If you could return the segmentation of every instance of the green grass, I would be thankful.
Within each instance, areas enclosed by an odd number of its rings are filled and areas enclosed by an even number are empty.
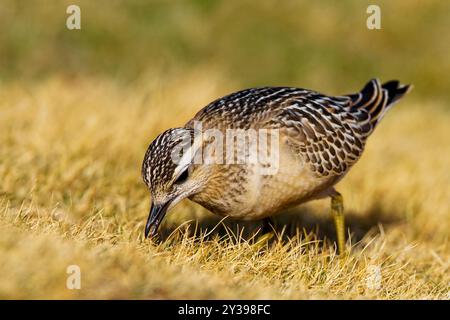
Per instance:
[[[215,67],[241,87],[268,85],[294,85],[314,88],[320,86],[327,89],[348,90],[349,86],[358,86],[370,77],[395,78],[401,75],[404,80],[415,84],[417,93],[437,99],[449,99],[447,75],[450,71],[449,53],[448,16],[450,4],[445,1],[412,2],[408,1],[380,1],[382,16],[382,30],[371,31],[366,28],[366,9],[371,1],[323,1],[316,3],[305,1],[290,1],[281,4],[277,1],[212,1],[78,1],[81,11],[81,31],[70,31],[65,28],[66,8],[71,1],[25,1],[3,0],[1,14],[2,31],[0,38],[0,79],[42,79],[56,73],[71,77],[81,75],[112,77],[127,83],[163,72],[176,74],[203,67]]]

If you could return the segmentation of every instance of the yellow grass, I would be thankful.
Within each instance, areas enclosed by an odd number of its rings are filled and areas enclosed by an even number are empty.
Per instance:
[[[200,108],[213,99],[240,88],[222,77],[220,71],[209,69],[171,77],[162,75],[125,86],[103,79],[81,78],[74,80],[55,78],[32,84],[13,82],[3,85],[0,91],[0,298],[231,298],[308,299],[315,298],[448,299],[450,280],[449,220],[450,180],[449,111],[437,102],[419,100],[413,92],[390,112],[369,141],[364,156],[337,188],[344,195],[348,225],[352,234],[352,253],[342,259],[335,255],[334,232],[328,213],[328,201],[318,201],[286,212],[277,217],[276,235],[270,242],[256,234],[260,224],[224,222],[189,201],[182,202],[167,217],[162,227],[162,241],[156,244],[143,239],[143,229],[149,206],[149,196],[140,176],[141,162],[148,143],[160,132],[169,127],[180,126]],[[77,264],[81,269],[81,290],[66,289],[66,267]],[[370,282],[378,267],[381,272],[381,282],[379,287]]]

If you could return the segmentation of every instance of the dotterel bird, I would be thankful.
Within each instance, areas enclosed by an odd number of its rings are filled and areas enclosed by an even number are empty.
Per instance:
[[[382,85],[375,79],[368,82],[359,93],[339,96],[328,96],[311,90],[288,87],[266,87],[249,89],[230,94],[211,103],[199,111],[184,127],[169,129],[158,136],[149,146],[145,155],[142,167],[143,180],[150,190],[152,203],[145,229],[145,236],[154,236],[167,211],[183,199],[188,198],[216,214],[244,220],[265,219],[289,207],[315,199],[331,197],[331,211],[335,224],[339,252],[345,252],[345,231],[342,196],[334,189],[335,184],[342,179],[356,161],[360,158],[367,140],[387,111],[411,88],[407,85],[400,85],[398,81],[390,81]],[[199,134],[211,129],[227,135],[229,130],[258,131],[264,129],[273,137],[276,131],[277,154],[272,163],[253,161],[239,162],[195,161],[197,153],[206,153],[217,156],[225,148],[211,147],[212,137]],[[260,153],[261,143],[256,143],[256,149],[246,148],[244,154],[250,157]],[[268,166],[277,168],[272,172],[264,171]],[[180,154],[178,160],[174,162],[174,154]],[[231,144],[235,147],[237,142],[233,139]],[[195,128],[199,122],[202,128]],[[231,158],[236,160],[235,152]]]

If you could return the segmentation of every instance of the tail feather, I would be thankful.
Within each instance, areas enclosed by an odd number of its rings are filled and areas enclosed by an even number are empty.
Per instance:
[[[351,110],[357,112],[363,109],[369,114],[370,118],[369,122],[371,125],[371,132],[383,117],[386,112],[401,98],[411,89],[411,85],[402,85],[396,80],[389,81],[381,85],[378,79],[371,79],[359,93],[348,95],[352,101]]]
[[[387,104],[389,106],[393,104],[405,95],[412,87],[411,85],[401,85],[398,80],[393,80],[387,82],[382,85],[382,88],[387,90],[388,92],[388,96],[389,98]]]

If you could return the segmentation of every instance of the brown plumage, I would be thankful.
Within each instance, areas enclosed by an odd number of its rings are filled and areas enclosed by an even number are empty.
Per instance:
[[[146,228],[146,233],[155,233],[166,211],[184,198],[189,198],[217,214],[243,219],[261,219],[277,213],[282,209],[317,198],[331,196],[337,209],[342,207],[341,198],[333,187],[361,156],[367,139],[385,114],[410,88],[393,80],[382,85],[376,80],[371,80],[359,93],[339,96],[327,96],[311,90],[286,87],[270,87],[249,89],[230,94],[211,103],[201,110],[182,128],[169,129],[157,137],[150,145],[146,153],[142,168],[142,176],[152,195],[152,210]],[[226,134],[229,129],[257,130],[264,129],[278,134],[279,148],[278,168],[275,174],[264,174],[261,169],[268,164],[255,163],[235,164],[213,164],[195,163],[191,157],[181,163],[176,163],[171,159],[175,146],[185,143],[192,144],[192,155],[200,151],[207,152],[211,139],[197,137],[195,123],[201,123],[201,133],[213,129]],[[343,250],[342,239],[337,239],[341,242],[339,246]]]

